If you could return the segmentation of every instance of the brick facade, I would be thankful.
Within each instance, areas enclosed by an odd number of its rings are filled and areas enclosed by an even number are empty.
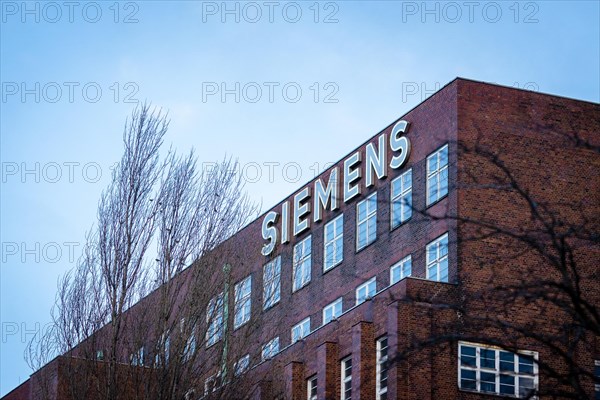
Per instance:
[[[523,322],[552,334],[555,320],[563,317],[561,311],[525,303],[503,304],[489,292],[499,284],[512,285],[534,276],[553,277],[557,273],[535,254],[518,252],[513,242],[483,235],[482,227],[468,221],[481,221],[510,230],[536,228],[527,204],[512,190],[503,190],[498,180],[499,165],[490,164],[471,151],[477,147],[494,149],[525,191],[542,204],[571,204],[560,209],[569,220],[586,222],[597,231],[600,212],[600,157],[593,150],[573,145],[573,137],[598,145],[600,141],[600,105],[466,80],[458,78],[400,118],[411,123],[407,133],[412,149],[407,163],[399,170],[388,168],[388,177],[375,180],[373,187],[365,187],[366,145],[372,143],[377,147],[380,134],[390,137],[394,123],[353,151],[361,153],[360,195],[346,203],[340,198],[338,210],[324,210],[322,221],[314,222],[310,213],[310,228],[285,244],[278,243],[270,256],[261,255],[263,215],[220,246],[228,257],[223,261],[232,265],[231,282],[236,283],[252,274],[252,319],[261,321],[236,354],[249,353],[252,369],[246,374],[258,377],[254,390],[239,397],[307,399],[307,378],[317,375],[318,399],[340,399],[342,389],[340,360],[352,356],[352,399],[374,399],[377,385],[376,338],[387,337],[389,360],[386,398],[403,399],[483,399],[495,396],[459,390],[458,338],[487,338],[488,345],[507,340],[506,346],[537,352],[540,362],[554,358],[553,352],[525,336],[508,338],[499,327],[465,323],[471,318],[507,309],[506,323]],[[390,181],[411,168],[413,216],[397,228],[390,230]],[[448,143],[448,195],[426,208],[427,157]],[[600,251],[597,243],[577,252],[585,297],[596,309],[600,303],[597,266]],[[376,241],[356,252],[357,203],[377,191]],[[343,213],[343,262],[323,273],[324,225]],[[426,246],[448,232],[448,282],[427,281]],[[292,291],[293,247],[310,234],[312,239],[310,283],[296,291]],[[277,304],[263,311],[263,264],[281,256],[281,298]],[[586,363],[600,359],[599,338],[588,337],[574,355]],[[390,286],[390,267],[410,254],[412,275]],[[377,295],[356,306],[356,287],[375,276]],[[323,326],[323,308],[339,298],[343,298],[343,315]],[[311,334],[291,345],[291,327],[310,316]],[[279,354],[261,363],[261,346],[274,337],[279,337]],[[36,398],[30,394],[33,378],[6,396],[6,400]],[[538,388],[561,386],[549,377],[539,374]],[[343,170],[345,158],[316,178],[328,182],[332,168]],[[305,186],[271,209],[281,215],[284,202],[292,205],[294,198]],[[218,359],[220,344],[207,350],[204,361]],[[232,333],[232,339],[243,337],[246,326]],[[430,343],[416,351],[408,352],[415,343]],[[591,397],[594,387],[588,378],[586,389]],[[387,163],[394,154],[386,144]],[[234,310],[234,296],[230,295],[229,308]],[[449,336],[449,341],[433,340]]]

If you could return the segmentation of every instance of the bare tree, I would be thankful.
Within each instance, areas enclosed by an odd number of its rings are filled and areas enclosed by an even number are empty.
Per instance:
[[[63,369],[70,398],[120,399],[125,398],[156,399],[180,399],[203,390],[207,374],[216,370],[220,384],[211,389],[210,393],[221,393],[233,374],[225,378],[225,372],[235,364],[237,354],[230,344],[231,330],[227,326],[228,314],[233,305],[230,258],[231,246],[218,246],[248,222],[258,209],[244,193],[244,182],[237,172],[237,162],[227,158],[209,170],[199,171],[194,151],[180,157],[171,149],[162,162],[159,153],[168,125],[167,117],[145,105],[134,111],[125,128],[123,157],[113,172],[112,181],[102,195],[98,208],[98,223],[88,236],[85,250],[75,269],[60,279],[55,305],[52,310],[53,328],[33,340],[28,347],[27,357],[33,369],[41,368],[57,356],[65,355],[52,362],[66,364]],[[43,385],[43,398],[55,398],[58,389],[49,375]],[[218,359],[216,366],[208,364],[209,359]]]

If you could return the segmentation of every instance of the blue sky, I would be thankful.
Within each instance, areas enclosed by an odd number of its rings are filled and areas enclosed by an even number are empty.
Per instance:
[[[1,211],[1,311],[0,396],[10,391],[32,373],[22,358],[26,342],[48,323],[58,277],[74,266],[87,232],[94,222],[98,197],[108,181],[111,166],[120,158],[123,124],[136,102],[146,100],[168,111],[172,122],[165,141],[183,152],[194,147],[201,161],[209,163],[229,155],[239,159],[250,195],[265,211],[322,170],[413,107],[433,91],[459,76],[597,102],[600,98],[600,10],[598,1],[482,2],[412,2],[408,1],[275,2],[274,7],[262,2],[141,1],[129,2],[74,2],[73,8],[63,2],[1,2],[0,46],[2,92],[0,121],[2,170]]]

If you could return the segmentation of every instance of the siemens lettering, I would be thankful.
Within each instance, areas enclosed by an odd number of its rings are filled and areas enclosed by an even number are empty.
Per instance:
[[[285,244],[290,242],[290,231],[295,237],[310,228],[310,216],[312,207],[312,222],[318,222],[322,220],[322,211],[329,209],[333,211],[339,209],[338,198],[342,191],[344,204],[361,194],[361,187],[359,183],[364,172],[366,189],[375,184],[374,174],[379,180],[387,177],[386,142],[386,134],[382,133],[377,140],[377,146],[373,143],[367,143],[365,151],[365,163],[361,165],[361,152],[357,151],[344,160],[342,173],[341,188],[339,182],[339,170],[337,166],[332,168],[326,185],[321,178],[315,180],[312,189],[308,185],[293,196],[291,214],[290,213],[290,201],[285,201],[281,206],[280,244]],[[404,134],[408,131],[409,123],[401,119],[392,129],[389,139],[389,147],[394,154],[389,161],[389,167],[393,169],[401,168],[407,162],[410,152],[410,142]],[[280,216],[276,211],[270,211],[265,215],[262,225],[262,237],[269,242],[264,244],[261,252],[265,257],[272,253],[278,240],[278,231],[276,226]]]

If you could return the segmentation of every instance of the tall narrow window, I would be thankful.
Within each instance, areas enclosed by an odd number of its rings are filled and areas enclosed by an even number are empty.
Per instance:
[[[336,300],[323,308],[323,325],[327,324],[332,320],[338,318],[342,313],[343,302],[341,297]]]
[[[411,218],[412,214],[412,170],[410,169],[394,179],[391,183],[391,202],[392,206],[391,217],[391,229],[394,229]]]
[[[235,295],[234,318],[234,329],[239,327],[245,323],[250,320],[251,312],[251,276],[249,276],[237,284],[236,284],[234,289]]]
[[[291,331],[291,342],[292,344],[308,335],[310,332],[310,317],[308,317],[293,327]]]
[[[264,265],[263,274],[263,308],[266,309],[276,304],[280,299],[280,275],[281,271],[280,260],[280,255],[277,258]]]
[[[411,264],[411,256],[409,255],[401,260],[395,264],[390,268],[390,286],[398,282],[406,277],[411,276],[412,269]]]
[[[427,206],[430,206],[447,195],[448,191],[448,146],[447,144],[427,157],[427,186],[426,190],[427,202]]]
[[[144,346],[141,346],[137,351],[130,355],[130,364],[136,366],[144,366],[145,360],[145,350]]]
[[[376,278],[374,277],[357,287],[356,292],[356,305],[360,304],[366,300],[366,299],[371,298],[376,294]]]
[[[206,334],[206,345],[207,347],[211,346],[221,339],[223,331],[223,295],[222,293],[217,296],[211,299],[207,307],[207,311],[206,316],[208,327]]]
[[[263,361],[271,358],[276,355],[279,351],[279,337],[275,337],[270,341],[263,346],[261,355]]]
[[[341,400],[351,400],[352,390],[352,357],[350,356],[345,358],[341,362]]]
[[[433,241],[426,246],[427,279],[442,282],[448,282],[448,232]]]
[[[343,258],[343,213],[325,225],[324,230],[324,262],[323,267],[325,272],[342,262]]]
[[[311,235],[310,235],[294,246],[293,253],[293,291],[299,290],[310,282],[311,278]]]
[[[507,351],[494,347],[464,342],[459,342],[459,388],[465,390],[523,398],[530,398],[537,390],[538,380],[537,353],[524,351],[516,353]]]
[[[386,336],[377,340],[376,347],[376,400],[387,400],[388,364],[388,340]]]
[[[307,399],[310,400],[317,400],[317,389],[318,387],[317,385],[318,383],[316,374],[307,380]]]
[[[371,244],[376,238],[377,195],[376,191],[364,200],[357,204],[357,226],[356,245],[357,251]]]
[[[600,360],[596,360],[595,363],[594,375],[595,389],[595,400],[600,400]]]

